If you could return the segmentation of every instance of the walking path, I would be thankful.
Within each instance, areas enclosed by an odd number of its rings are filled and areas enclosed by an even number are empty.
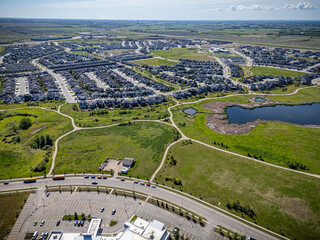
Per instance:
[[[157,174],[163,166],[168,152],[171,147],[177,143],[184,140],[190,140],[198,143],[210,148],[226,153],[251,160],[256,162],[284,170],[313,177],[320,178],[320,175],[309,173],[303,172],[296,170],[276,165],[262,161],[239,154],[233,152],[218,148],[198,140],[187,137],[180,129],[173,120],[173,115],[171,109],[178,106],[182,105],[198,103],[202,101],[232,97],[235,95],[228,95],[221,97],[206,98],[191,102],[187,102],[181,103],[175,100],[176,104],[172,106],[167,109],[170,115],[169,119],[170,123],[159,120],[133,120],[130,122],[155,122],[169,125],[175,128],[180,134],[181,138],[167,146],[159,166],[153,174],[150,179],[151,183]],[[55,148],[52,157],[52,162],[50,170],[47,175],[52,177],[55,164],[55,160],[58,152],[58,145],[60,140],[65,137],[74,132],[79,130],[90,129],[99,129],[111,127],[119,125],[120,123],[113,124],[104,126],[90,127],[77,127],[73,118],[70,116],[61,112],[61,108],[64,104],[59,106],[57,111],[50,109],[42,107],[25,107],[10,109],[4,109],[0,111],[4,111],[21,109],[30,108],[38,108],[46,110],[53,111],[61,115],[70,119],[73,127],[73,129],[56,139],[55,144],[54,142]],[[302,89],[310,88],[315,86],[310,86],[296,89],[293,93],[283,94],[260,94],[256,93],[256,95],[263,95],[271,96],[281,95],[279,96],[293,95],[297,93]],[[239,94],[236,96],[243,95],[248,95],[246,94]]]

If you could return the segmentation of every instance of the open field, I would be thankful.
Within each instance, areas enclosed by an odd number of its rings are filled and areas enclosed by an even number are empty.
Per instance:
[[[176,60],[178,60],[182,58],[184,59],[199,60],[206,60],[208,61],[213,60],[213,57],[211,57],[210,58],[209,53],[199,53],[197,48],[171,48],[171,49],[167,51],[163,50],[155,50],[149,51],[153,54],[161,57],[164,58]]]
[[[177,134],[175,129],[167,125],[159,123],[143,122],[136,122],[131,125],[125,126],[116,126],[108,128],[84,130],[81,130],[71,134],[64,138],[59,143],[59,150],[56,161],[55,173],[79,173],[86,172],[88,173],[99,172],[98,167],[105,161],[106,157],[118,158],[131,157],[135,159],[135,166],[129,171],[129,175],[135,176],[141,178],[148,179],[156,169],[160,163],[167,144],[173,142]]]
[[[277,76],[292,77],[296,77],[304,75],[306,75],[306,73],[295,71],[288,70],[275,68],[267,67],[253,66],[251,70],[252,71],[254,75],[268,75]]]
[[[42,149],[36,149],[31,147],[32,142],[38,137],[48,135],[54,140],[64,133],[69,132],[72,128],[70,119],[62,116],[57,113],[50,111],[34,108],[32,109],[21,109],[2,112],[2,119],[0,122],[0,136],[1,140],[0,145],[0,179],[9,178],[22,177],[39,175],[43,175],[49,168],[51,161],[51,147],[46,150]],[[32,122],[32,126],[26,130],[19,129],[19,122],[24,118],[29,118]],[[33,168],[42,162],[46,156],[46,153],[49,159],[48,163],[43,163],[46,167],[45,171],[36,172],[30,170]],[[21,116],[21,114],[32,114],[32,116]],[[9,113],[13,116],[8,116]]]
[[[180,88],[180,86],[176,84],[170,82],[163,79],[158,76],[152,75],[148,70],[137,67],[135,67],[134,70],[144,76],[154,81],[156,81],[165,85],[170,86],[174,88],[174,90],[179,90]]]
[[[17,193],[12,193],[9,195],[0,195],[0,240],[4,240],[11,231],[11,230],[25,203],[29,195],[29,193],[23,193],[15,194]]]
[[[101,110],[89,111],[81,111],[78,107],[74,108],[79,111],[75,111],[73,108],[74,104],[67,104],[61,107],[61,112],[66,114],[74,118],[76,125],[82,127],[87,127],[102,126],[109,125],[122,122],[136,120],[156,120],[165,118],[169,116],[167,109],[171,104],[169,101],[166,106],[161,104],[157,106],[155,105],[151,107],[137,108],[122,110],[104,110],[100,111]],[[105,114],[99,114],[103,111]]]
[[[180,142],[172,147],[169,159],[173,156],[176,161],[176,166],[171,165],[167,162],[163,169],[159,172],[155,180],[160,183],[184,191],[227,210],[226,204],[239,201],[242,206],[249,206],[253,209],[255,216],[251,218],[247,215],[238,211],[228,210],[233,213],[292,239],[318,239],[320,230],[319,224],[320,218],[320,206],[318,201],[320,188],[320,180],[315,178],[297,174],[261,164],[248,160],[214,150],[193,142],[194,143],[186,145]],[[172,180],[168,180],[168,178],[177,178],[181,180],[182,186],[174,185]]]
[[[170,61],[168,60],[153,58],[154,59],[140,60],[134,61],[132,62],[138,64],[143,65],[147,65],[156,66],[163,65],[172,66],[176,64],[177,62]]]
[[[266,161],[277,165],[286,166],[286,161],[296,161],[305,164],[310,168],[310,172],[320,174],[320,168],[319,161],[320,152],[317,139],[320,140],[320,129],[310,128],[282,123],[271,122],[260,124],[246,135],[230,135],[220,134],[212,130],[206,126],[206,115],[211,113],[211,111],[202,107],[204,103],[210,100],[194,104],[189,104],[200,112],[195,117],[188,117],[183,114],[181,110],[187,107],[186,105],[177,107],[172,110],[174,118],[175,124],[187,124],[180,128],[187,136],[207,143],[213,145],[217,142],[227,145],[229,150],[245,155],[249,154],[253,155],[260,156]],[[319,88],[309,88],[299,92],[298,94],[290,96],[270,96],[270,99],[274,97],[279,101],[300,103],[306,101],[314,101],[319,98]],[[248,98],[253,95],[243,96],[239,96],[235,95],[234,97],[224,98],[210,101],[221,101],[249,103]],[[305,94],[309,96],[309,99],[302,98]]]

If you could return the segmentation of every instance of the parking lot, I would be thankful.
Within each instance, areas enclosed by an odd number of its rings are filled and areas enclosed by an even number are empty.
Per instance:
[[[156,219],[164,223],[165,227],[172,231],[174,227],[178,227],[185,238],[194,239],[220,239],[218,234],[213,231],[213,226],[209,225],[202,227],[198,224],[192,222],[192,221],[141,200],[112,194],[92,192],[51,192],[47,198],[44,191],[38,191],[34,197],[31,208],[29,207],[17,238],[22,240],[27,232],[39,231],[39,235],[43,232],[49,232],[52,230],[61,230],[65,232],[87,232],[89,221],[85,221],[83,227],[74,226],[74,221],[62,221],[62,216],[76,213],[80,216],[82,212],[86,215],[91,214],[92,218],[102,218],[100,234],[105,235],[116,232],[122,229],[124,223],[129,220],[132,216],[136,215],[150,221]],[[114,221],[119,222],[114,226],[110,227],[110,221]],[[40,226],[41,220],[45,220],[44,226]],[[59,226],[55,226],[59,219],[61,222]],[[112,215],[112,209],[116,209],[116,213]],[[33,225],[36,220],[38,222],[36,226]],[[105,209],[101,213],[101,208]]]

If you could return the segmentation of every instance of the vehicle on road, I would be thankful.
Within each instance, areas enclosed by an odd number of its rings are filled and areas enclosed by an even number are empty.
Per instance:
[[[101,212],[105,211],[104,210],[104,206],[102,209],[101,207]]]
[[[125,181],[124,177],[123,179],[122,177],[121,181]]]
[[[59,226],[61,222],[59,219],[56,224],[56,226]]]
[[[44,219],[42,222],[41,220],[40,227],[42,227],[44,225],[45,221]]]
[[[156,186],[155,185],[151,185],[152,188],[156,188]]]
[[[65,178],[65,176],[63,175],[56,175],[51,179],[56,180],[64,180]]]
[[[145,185],[145,183],[144,182],[140,182],[140,185]]]
[[[103,176],[103,179],[107,179],[107,177],[105,176]]]
[[[36,182],[36,178],[25,178],[24,181],[24,183],[32,183]]]
[[[95,179],[95,176],[91,176],[91,179]]]
[[[84,176],[85,179],[88,179],[90,177],[88,176]]]
[[[112,211],[112,215],[115,215],[116,211],[116,209],[113,209]]]
[[[97,179],[102,179],[102,177],[100,176],[98,176]]]
[[[149,183],[147,183],[146,186],[150,187],[152,185]]]
[[[93,181],[92,180],[92,184],[97,185],[98,183],[99,182]]]
[[[39,221],[34,221],[34,226],[36,226],[38,222]]]
[[[49,197],[50,193],[51,192],[47,192],[46,195],[46,197]]]
[[[7,181],[6,181],[2,184],[7,185],[10,183]]]
[[[134,184],[138,184],[138,181],[134,181]]]

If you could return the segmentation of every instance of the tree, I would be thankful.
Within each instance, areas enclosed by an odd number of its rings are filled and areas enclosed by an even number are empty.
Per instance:
[[[76,212],[74,214],[74,219],[77,220],[78,220],[78,216]]]
[[[31,119],[27,118],[22,118],[19,123],[19,128],[23,130],[27,130],[28,129],[32,126],[32,122]]]

